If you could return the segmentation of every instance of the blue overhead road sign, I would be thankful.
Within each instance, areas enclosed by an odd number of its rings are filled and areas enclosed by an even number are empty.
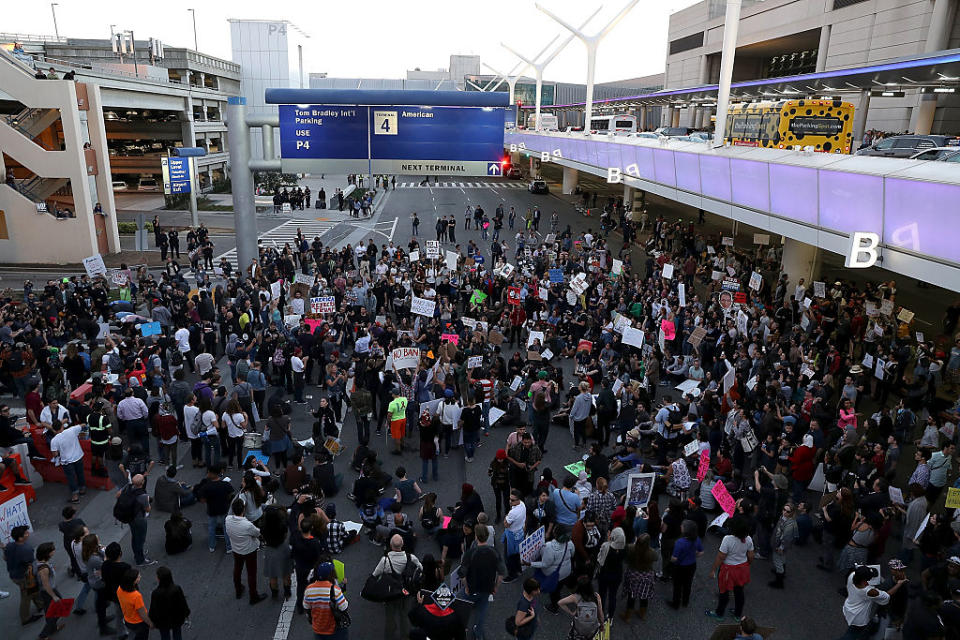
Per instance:
[[[492,176],[502,176],[502,170],[500,162],[492,162],[488,164],[487,171],[487,175]]]
[[[164,191],[166,195],[173,195],[190,193],[191,189],[191,174],[190,161],[189,157],[165,157],[161,159],[161,165],[163,177]]]

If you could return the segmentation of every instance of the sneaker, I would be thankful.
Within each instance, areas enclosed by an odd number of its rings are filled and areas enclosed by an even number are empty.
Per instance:
[[[724,616],[717,615],[715,611],[711,609],[705,611],[705,615],[711,618],[718,620],[722,620]]]
[[[471,457],[465,457],[465,461],[469,463],[471,463],[473,462],[473,458]]]
[[[157,564],[157,561],[145,557],[143,562],[136,565],[139,567],[143,567],[152,566]]]
[[[208,548],[208,549],[210,553],[214,553],[216,550],[216,548]]]
[[[0,590],[0,599],[4,599],[10,597],[10,592]]]

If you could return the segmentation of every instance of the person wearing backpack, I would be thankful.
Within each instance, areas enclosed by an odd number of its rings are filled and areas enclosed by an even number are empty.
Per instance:
[[[322,562],[313,571],[313,580],[306,589],[303,597],[302,606],[310,612],[311,625],[316,638],[329,638],[333,640],[345,640],[348,636],[348,627],[342,626],[341,617],[348,611],[348,603],[340,586],[337,584],[334,565],[330,562]]]
[[[466,586],[465,594],[474,604],[473,608],[475,615],[472,631],[475,640],[484,640],[485,636],[484,630],[486,613],[490,603],[506,573],[505,563],[498,550],[489,543],[489,530],[485,527],[477,527],[475,531],[476,545],[467,550],[462,559],[461,565]]]
[[[144,548],[147,531],[147,514],[151,512],[150,500],[144,487],[146,478],[141,474],[132,475],[131,482],[118,492],[116,502],[113,509],[113,514],[116,520],[123,524],[129,525],[131,532],[131,544],[133,551],[136,565],[141,567],[154,565],[156,561],[150,559],[145,555]]]
[[[409,636],[410,624],[407,614],[410,595],[418,592],[417,576],[422,574],[422,564],[416,556],[403,550],[403,538],[398,534],[394,534],[390,541],[390,550],[382,557],[372,573],[374,577],[389,573],[399,577],[403,580],[407,594],[400,598],[385,603],[386,613],[384,624],[383,640],[404,640]]]
[[[558,601],[558,606],[565,612],[571,615],[573,619],[570,632],[567,636],[568,640],[592,640],[604,623],[604,618],[601,598],[594,590],[592,581],[586,576],[582,576],[577,580],[576,592]]]

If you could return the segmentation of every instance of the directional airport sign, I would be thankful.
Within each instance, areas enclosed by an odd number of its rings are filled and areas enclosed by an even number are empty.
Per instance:
[[[162,157],[161,162],[164,191],[166,195],[189,194],[191,190],[191,169],[189,157]]]
[[[267,101],[279,104],[281,165],[284,172],[332,172],[417,175],[501,176],[502,171],[504,108],[487,94],[471,96],[461,92],[362,91],[292,90],[267,90]],[[328,99],[327,104],[314,104],[312,98]],[[297,99],[296,105],[287,101]]]

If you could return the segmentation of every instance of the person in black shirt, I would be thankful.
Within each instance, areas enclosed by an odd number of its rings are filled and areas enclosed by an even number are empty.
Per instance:
[[[199,500],[207,504],[208,526],[208,548],[212,553],[216,548],[216,533],[218,525],[223,528],[234,493],[233,486],[220,477],[221,470],[220,465],[213,464],[208,467],[206,476],[196,488],[196,493]],[[224,537],[227,552],[231,552],[229,539],[224,533]]]
[[[105,548],[105,559],[101,567],[101,577],[104,583],[104,593],[109,602],[113,602],[117,607],[117,619],[123,621],[123,615],[117,598],[116,593],[124,574],[132,568],[130,564],[120,561],[122,554],[122,550],[120,544],[116,542],[112,542]]]
[[[302,604],[304,592],[307,585],[310,572],[316,567],[319,562],[322,550],[319,540],[313,536],[311,532],[313,521],[306,517],[299,523],[299,531],[291,536],[292,555],[297,578],[296,611],[300,615],[304,612]]]

